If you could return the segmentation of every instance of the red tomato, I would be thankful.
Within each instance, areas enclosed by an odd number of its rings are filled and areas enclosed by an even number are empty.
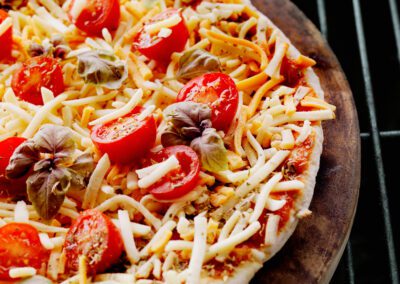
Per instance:
[[[135,40],[134,45],[138,51],[147,57],[163,63],[166,63],[170,61],[171,54],[174,52],[178,52],[183,50],[189,36],[189,33],[183,17],[180,10],[171,8],[159,14],[154,17],[142,27]],[[172,32],[169,36],[165,37],[160,37],[156,34],[150,34],[145,31],[146,27],[150,24],[164,20],[173,16],[178,14],[181,19],[179,23],[169,28]]]
[[[200,168],[200,164],[199,159],[195,151],[190,147],[182,145],[178,145],[176,146],[172,146],[165,148],[158,152],[151,155],[150,159],[155,162],[159,163],[169,158],[170,156],[175,155],[179,162],[180,166],[179,168],[170,172],[158,182],[149,188],[149,192],[156,198],[162,200],[171,200],[176,199],[188,193],[196,186],[198,179]]]
[[[48,263],[49,251],[44,248],[41,243],[39,238],[38,231],[32,226],[28,224],[18,223],[10,223],[0,227],[0,280],[12,280],[9,276],[9,271],[11,268],[24,267],[28,266],[33,267],[39,270]]]
[[[94,274],[103,272],[118,261],[123,251],[123,242],[118,228],[112,223],[111,219],[99,211],[95,210],[86,210],[80,214],[80,215],[70,228],[65,238],[64,248],[66,255],[66,266],[67,270],[73,272],[78,270],[79,266],[79,256],[83,255],[87,257],[88,271],[90,274]]]
[[[107,28],[110,31],[116,30],[118,28],[120,20],[120,5],[119,0],[90,0],[86,1],[86,6],[80,11],[79,15],[73,15],[74,5],[79,5],[76,0],[73,0],[70,5],[68,14],[70,19],[75,25],[79,29],[91,35],[97,36],[101,36],[103,28]]]
[[[0,196],[7,196],[17,194],[25,191],[26,187],[26,179],[24,176],[23,178],[10,180],[5,177],[6,173],[6,169],[9,163],[11,157],[17,147],[27,139],[20,137],[10,137],[0,142]]]
[[[177,97],[177,101],[191,101],[208,104],[212,110],[212,121],[213,127],[219,130],[227,130],[235,116],[239,102],[238,91],[233,80],[228,75],[221,73],[208,73],[191,80],[182,88]]]
[[[45,87],[53,92],[55,97],[64,91],[63,73],[57,60],[51,57],[39,56],[27,60],[20,68],[16,70],[12,77],[11,87],[16,95],[21,99],[36,105],[43,105],[43,102],[41,94],[41,87]]]
[[[5,59],[7,59],[11,57],[12,45],[12,29],[11,27],[5,31],[1,36],[0,34],[0,60]],[[0,24],[9,16],[7,12],[1,9],[0,10]]]
[[[113,162],[126,164],[144,156],[148,150],[152,148],[156,138],[157,127],[153,116],[151,115],[140,121],[138,121],[137,117],[143,109],[142,107],[136,107],[130,114],[112,121],[106,124],[102,124],[94,126],[91,132],[91,139],[101,152],[106,153]]]

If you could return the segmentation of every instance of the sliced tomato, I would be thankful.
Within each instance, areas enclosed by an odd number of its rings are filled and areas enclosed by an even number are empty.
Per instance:
[[[97,210],[86,210],[80,214],[80,215],[70,228],[65,238],[64,248],[66,255],[66,267],[69,272],[77,271],[79,267],[79,256],[87,256],[88,271],[90,274],[94,274],[103,272],[118,261],[123,251],[123,245],[121,236],[117,227],[112,223],[111,219],[99,211]]]
[[[189,36],[189,32],[181,12],[180,10],[171,8],[157,15],[147,22],[142,28],[135,39],[134,46],[137,50],[147,57],[163,63],[169,62],[173,52],[178,52],[183,50]],[[151,24],[153,24],[175,16],[177,15],[182,19],[177,24],[169,28],[171,31],[170,35],[163,37],[159,37],[158,34],[151,34],[145,30]]]
[[[113,31],[117,29],[119,25],[120,19],[120,5],[119,0],[90,0],[84,1],[84,7],[81,7],[82,3],[82,0],[72,0],[70,5],[68,14],[70,19],[75,25],[79,29],[91,35],[97,36],[101,36],[103,28],[107,28],[109,31]]]
[[[10,26],[4,33],[0,35],[0,60],[7,59],[11,58],[12,44],[12,29]],[[7,18],[9,17],[8,13],[0,8],[0,24]]]
[[[179,145],[175,146],[172,146],[165,148],[158,152],[151,155],[150,160],[156,163],[159,163],[174,155],[178,159],[180,166],[179,168],[170,172],[159,181],[149,188],[149,192],[156,198],[160,200],[171,200],[176,199],[190,192],[197,184],[200,168],[200,164],[199,159],[195,151],[190,147],[183,145]]]
[[[41,94],[41,88],[44,87],[52,91],[55,97],[64,91],[63,73],[58,61],[54,58],[42,56],[37,57],[34,57],[26,61],[20,68],[16,70],[12,77],[11,87],[16,95],[21,99],[36,105],[43,105],[43,102]]]
[[[48,263],[49,251],[44,248],[41,243],[39,238],[38,231],[32,226],[28,224],[18,223],[10,223],[0,227],[0,280],[12,280],[9,276],[9,270],[13,268],[30,266],[39,270]]]
[[[27,139],[20,137],[10,137],[0,142],[0,198],[1,196],[5,197],[20,194],[26,191],[26,177],[11,180],[6,178],[6,169],[9,163],[11,157],[17,147]]]
[[[212,126],[218,130],[227,130],[235,116],[238,106],[239,100],[238,91],[234,82],[228,75],[221,73],[208,73],[191,80],[182,88],[177,97],[177,101],[191,101],[208,104],[212,110]]]
[[[142,157],[153,147],[156,137],[157,127],[153,115],[148,116],[142,120],[138,121],[138,116],[143,109],[142,107],[136,107],[130,114],[112,121],[106,124],[101,124],[94,126],[91,132],[91,139],[101,152],[107,153],[112,161],[116,163],[130,163]]]

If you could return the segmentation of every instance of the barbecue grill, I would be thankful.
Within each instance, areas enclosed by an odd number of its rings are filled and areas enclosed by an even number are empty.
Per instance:
[[[362,176],[359,203],[351,236],[337,270],[330,283],[399,283],[398,264],[400,245],[400,207],[397,203],[400,199],[399,187],[400,135],[400,33],[399,4],[397,0],[365,1],[358,0],[346,1],[322,0],[292,0],[296,5],[318,26],[340,61],[351,86],[359,115],[362,143]]]

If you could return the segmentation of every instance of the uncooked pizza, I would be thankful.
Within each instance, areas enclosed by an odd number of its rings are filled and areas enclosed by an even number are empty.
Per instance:
[[[0,283],[190,283],[248,283],[254,275],[288,240],[299,220],[312,214],[308,208],[312,198],[322,147],[323,136],[321,122],[335,118],[335,107],[324,100],[319,81],[312,69],[316,62],[300,53],[274,24],[244,0],[28,0],[4,0],[0,4]]]

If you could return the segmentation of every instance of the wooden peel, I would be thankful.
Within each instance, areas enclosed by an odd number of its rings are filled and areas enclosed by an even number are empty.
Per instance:
[[[327,101],[337,107],[335,120],[323,123],[324,135],[324,147],[313,200],[310,208],[313,213],[311,217],[301,220],[296,230],[283,249],[258,272],[251,283],[281,283],[285,284],[296,283],[328,283],[332,276],[343,253],[352,225],[357,204],[360,184],[360,138],[358,118],[352,94],[345,76],[335,56],[326,42],[316,28],[297,7],[288,0],[252,0],[253,4],[276,24],[290,39],[295,46],[304,54],[316,60],[317,64],[314,68],[320,80]]]

